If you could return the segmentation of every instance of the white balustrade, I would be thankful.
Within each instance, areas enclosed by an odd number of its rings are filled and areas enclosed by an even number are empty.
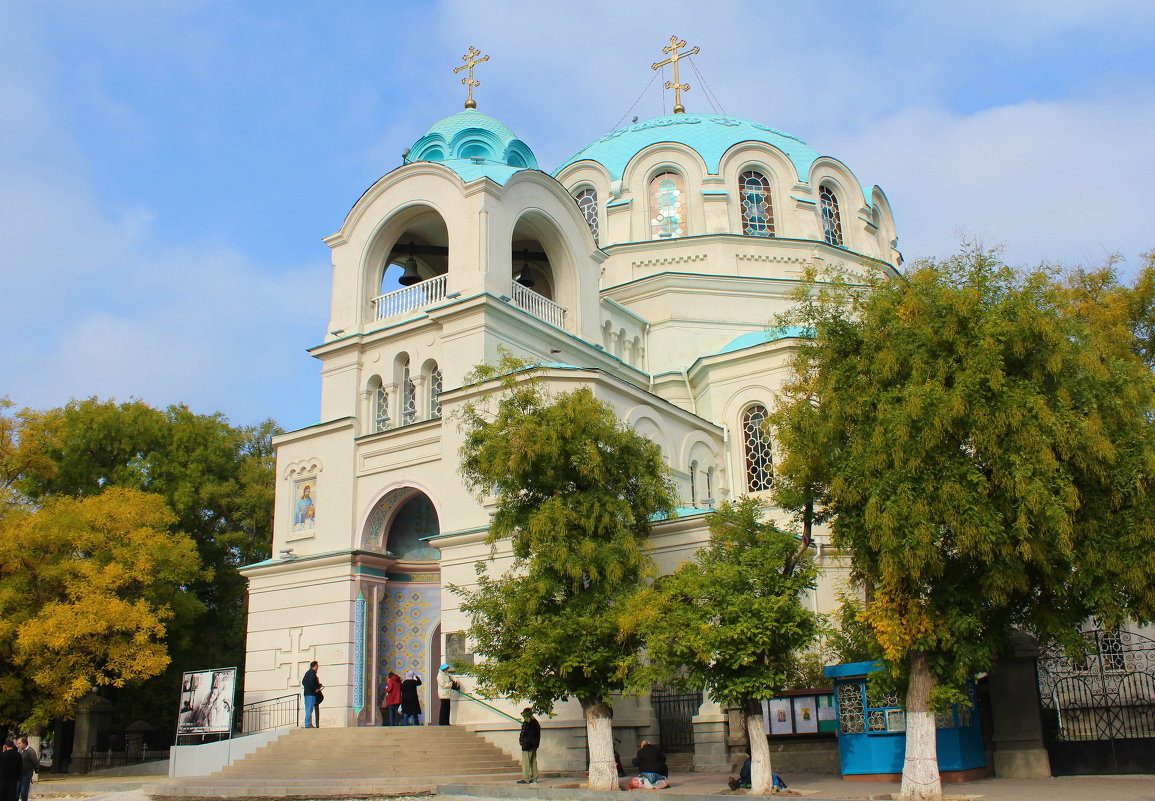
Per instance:
[[[513,285],[513,291],[512,300],[515,305],[527,312],[558,328],[564,328],[565,308],[515,281]]]
[[[447,275],[443,274],[416,284],[378,296],[372,299],[375,320],[378,321],[404,314],[444,300],[446,296]]]

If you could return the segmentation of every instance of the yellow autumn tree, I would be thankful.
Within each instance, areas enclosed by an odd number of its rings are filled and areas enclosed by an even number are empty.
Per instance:
[[[38,725],[56,717],[70,717],[79,698],[99,686],[119,686],[159,674],[168,664],[166,626],[180,606],[200,603],[185,589],[190,582],[206,577],[191,537],[171,530],[176,518],[160,496],[127,489],[113,488],[86,498],[54,497],[37,507],[11,504],[0,516],[0,723]]]

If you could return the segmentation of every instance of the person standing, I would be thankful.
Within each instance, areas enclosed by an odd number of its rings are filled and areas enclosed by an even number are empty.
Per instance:
[[[18,801],[28,801],[33,777],[39,767],[39,755],[35,749],[31,747],[27,736],[22,736],[17,743],[21,758],[21,772],[18,785]]]
[[[402,725],[421,725],[421,716],[422,712],[417,688],[422,684],[420,676],[415,672],[411,670],[406,673],[405,679],[401,683],[401,696],[400,700],[402,717]]]
[[[519,743],[521,750],[522,771],[523,777],[518,783],[523,784],[531,784],[536,782],[538,778],[537,757],[537,750],[540,744],[540,724],[533,715],[531,708],[527,707],[522,710],[522,723],[519,738]]]
[[[313,661],[302,679],[305,713],[304,728],[319,727],[319,713],[318,706],[321,696],[322,685],[317,674],[319,662]]]
[[[20,753],[17,751],[15,743],[12,739],[6,739],[0,751],[0,801],[16,801],[22,765]]]
[[[438,725],[443,726],[450,725],[450,691],[460,689],[459,682],[453,679],[450,673],[450,667],[449,663],[442,663],[440,667],[437,678],[440,702]]]
[[[381,705],[383,712],[383,725],[390,726],[399,726],[399,709],[401,701],[401,682],[399,676],[393,671],[388,671],[387,680],[383,692]]]

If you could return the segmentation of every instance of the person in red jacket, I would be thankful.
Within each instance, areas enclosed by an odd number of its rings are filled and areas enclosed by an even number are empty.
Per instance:
[[[382,726],[399,726],[399,709],[401,701],[401,682],[399,677],[394,671],[389,671],[383,692],[381,705],[384,715]]]

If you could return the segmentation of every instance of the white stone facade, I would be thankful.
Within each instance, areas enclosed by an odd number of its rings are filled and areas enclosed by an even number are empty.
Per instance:
[[[772,408],[796,339],[769,329],[806,267],[825,265],[856,274],[875,269],[893,275],[900,261],[890,208],[879,188],[865,194],[847,167],[763,126],[720,118],[658,118],[591,145],[552,175],[522,167],[533,155],[501,124],[472,110],[443,120],[418,142],[431,160],[407,163],[381,178],[354,204],[340,230],[326,239],[333,261],[331,317],[323,342],[311,351],[321,364],[321,423],[277,438],[278,480],[272,559],[244,570],[250,584],[246,703],[294,693],[310,660],[321,662],[323,725],[374,725],[381,721],[376,699],[385,669],[419,668],[426,716],[436,718],[435,672],[451,634],[468,628],[447,585],[472,585],[476,561],[492,559],[499,570],[509,552],[483,542],[492,502],[467,493],[458,471],[457,407],[493,386],[463,386],[465,376],[478,363],[497,360],[500,348],[544,365],[545,380],[558,391],[586,385],[618,411],[623,421],[659,444],[678,483],[683,515],[656,528],[651,545],[661,570],[670,572],[708,539],[701,517],[710,504],[756,490],[743,422],[755,405]],[[541,753],[544,769],[581,767],[585,756],[580,712],[573,704],[544,725],[555,733]],[[512,748],[516,724],[478,703],[454,704],[454,722],[481,730]],[[753,170],[764,176],[773,212],[773,234],[743,209],[766,198],[741,192],[742,176]],[[616,707],[615,728],[648,732],[653,723],[647,699],[625,699]],[[820,560],[828,569],[813,599],[816,610],[830,610],[842,569],[819,535]],[[837,233],[823,215],[822,187],[837,196]],[[704,730],[720,729],[721,715],[708,703],[697,720]],[[405,267],[417,283],[397,291],[394,278]],[[492,704],[516,716],[520,700]],[[597,241],[580,200],[596,214]]]

